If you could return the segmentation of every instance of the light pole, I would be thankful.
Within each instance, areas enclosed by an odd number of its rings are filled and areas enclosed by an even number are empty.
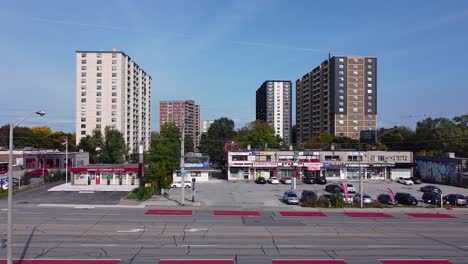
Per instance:
[[[13,224],[12,220],[13,216],[13,175],[12,171],[13,153],[13,132],[14,128],[20,124],[28,118],[33,114],[36,114],[43,117],[46,113],[43,111],[38,111],[36,112],[32,112],[16,124],[10,123],[9,140],[9,160],[8,177],[9,181],[8,192],[8,219],[7,242],[7,264],[13,264],[13,250],[12,248]]]

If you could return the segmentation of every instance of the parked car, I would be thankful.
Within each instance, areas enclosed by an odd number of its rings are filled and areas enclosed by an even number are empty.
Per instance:
[[[317,184],[321,184],[322,185],[327,184],[327,181],[325,177],[319,177],[315,179],[315,183]]]
[[[396,205],[398,204],[398,200],[392,201],[391,197],[387,194],[382,194],[378,196],[378,201],[383,204],[388,205]]]
[[[280,180],[281,183],[286,184],[291,184],[292,182],[290,177],[282,177]]]
[[[318,198],[315,192],[307,190],[304,190],[302,193],[300,201],[303,203],[307,201],[313,201],[317,199]]]
[[[180,188],[182,187],[182,183],[180,181],[178,182],[173,182],[171,185],[172,188]],[[184,188],[191,188],[191,181],[185,181]]]
[[[406,185],[412,185],[414,184],[412,180],[409,178],[399,177],[398,182],[403,184]]]
[[[327,194],[323,195],[322,195],[318,197],[318,200],[326,200],[329,204],[331,201],[331,195]]]
[[[367,194],[363,194],[362,197],[364,205],[365,204],[371,204],[373,200],[372,200],[371,196]],[[358,193],[354,195],[354,201],[358,203],[360,203],[361,199],[361,195],[362,194]]]
[[[415,197],[408,193],[396,193],[395,198],[395,200],[397,200],[399,204],[410,205],[416,205],[418,204],[418,200]]]
[[[356,193],[356,190],[353,185],[348,183],[347,185],[347,189],[348,193],[352,194]],[[341,191],[342,190],[344,190],[343,184],[340,184]]]
[[[414,184],[422,184],[422,179],[418,177],[410,177],[410,180],[413,181]]]
[[[288,204],[299,204],[299,199],[295,192],[289,191],[290,192],[285,192],[283,196],[283,201]]]
[[[3,191],[4,190],[8,190],[9,186],[8,180],[6,179],[0,179],[0,185]]]
[[[428,192],[439,193],[443,192],[437,187],[432,185],[426,185],[428,186],[421,187],[421,191],[424,192]]]
[[[305,177],[304,179],[303,177],[303,182],[306,184],[314,184],[316,181],[316,179],[312,177]]]
[[[261,177],[256,177],[258,178],[254,181],[258,184],[266,184],[267,181],[266,180],[264,177],[260,176]]]
[[[268,179],[268,183],[273,184],[279,184],[279,181],[277,177],[271,177]]]
[[[449,204],[459,206],[463,206],[467,205],[467,197],[464,196],[459,194],[450,194],[446,196],[443,199],[449,203]]]
[[[431,192],[426,192],[422,195],[422,199],[424,203],[426,203],[436,205],[440,205],[440,195],[439,193]],[[444,204],[447,204],[448,202],[445,198],[444,200]]]
[[[327,185],[325,189],[326,191],[331,193],[334,192],[339,191],[341,192],[342,190],[340,186],[336,184],[330,184],[328,185]]]
[[[30,177],[38,177],[47,176],[49,173],[47,169],[36,169],[29,171],[28,174]]]

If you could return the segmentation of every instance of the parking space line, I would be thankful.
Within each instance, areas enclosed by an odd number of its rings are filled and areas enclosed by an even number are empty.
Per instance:
[[[120,264],[122,260],[118,259],[24,259],[20,260],[16,259],[12,262],[15,264],[21,264],[19,263],[26,264]],[[0,259],[0,264],[6,264],[8,260],[4,259]]]

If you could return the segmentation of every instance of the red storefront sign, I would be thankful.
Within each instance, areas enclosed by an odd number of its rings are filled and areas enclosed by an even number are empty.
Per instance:
[[[120,168],[89,168],[83,167],[85,168],[79,167],[75,167],[77,168],[71,168],[71,172],[138,172],[138,167]]]
[[[253,165],[255,167],[276,167],[276,163],[274,162],[254,162]]]

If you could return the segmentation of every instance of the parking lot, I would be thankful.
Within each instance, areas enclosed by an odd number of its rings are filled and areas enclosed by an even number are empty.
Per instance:
[[[216,182],[197,183],[196,188],[196,201],[202,201],[205,206],[239,207],[250,208],[266,206],[288,206],[281,201],[284,192],[290,190],[291,186],[280,183],[275,185],[269,184],[257,184],[253,181],[247,182],[230,182],[217,180]],[[419,200],[419,207],[427,205],[421,202],[422,193],[419,188],[428,184],[424,183],[416,185],[408,186],[395,182],[364,182],[364,193],[369,194],[373,199],[377,199],[378,194],[387,194],[387,188],[390,188],[394,193],[401,192],[409,193],[414,196]],[[297,183],[296,193],[300,196],[303,190],[311,190],[317,193],[318,196],[329,193],[325,191],[325,185]],[[448,194],[457,194],[468,195],[468,189],[450,186],[435,184],[429,184],[438,186],[442,191],[444,196]],[[171,197],[178,197],[180,194],[180,188],[175,189],[171,189]],[[359,193],[359,180],[350,182],[356,189]],[[185,196],[190,197],[191,191],[187,188]],[[334,183],[339,184],[339,182],[328,182],[327,185]]]

